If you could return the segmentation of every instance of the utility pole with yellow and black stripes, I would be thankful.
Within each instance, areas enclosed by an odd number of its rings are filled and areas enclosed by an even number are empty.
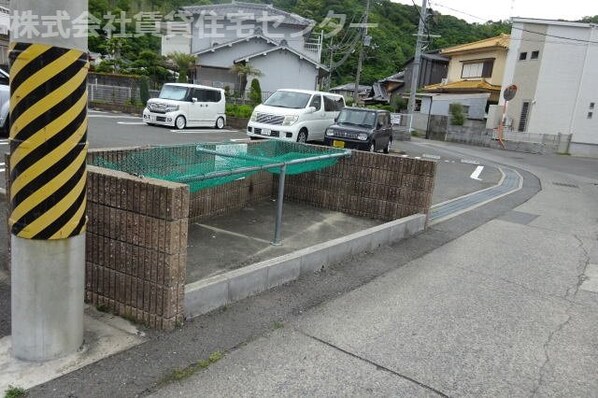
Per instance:
[[[46,361],[76,352],[83,344],[83,322],[85,255],[87,122],[87,77],[88,67],[87,44],[87,0],[11,0],[12,16],[10,52],[10,207],[9,226],[11,231],[12,351],[16,358],[31,361]],[[85,34],[81,34],[81,24],[85,24]]]

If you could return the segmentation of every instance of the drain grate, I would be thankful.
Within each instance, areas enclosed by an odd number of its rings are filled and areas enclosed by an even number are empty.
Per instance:
[[[553,184],[559,186],[572,188],[576,188],[579,189],[579,186],[574,184],[567,183],[561,182],[554,182],[553,180]]]

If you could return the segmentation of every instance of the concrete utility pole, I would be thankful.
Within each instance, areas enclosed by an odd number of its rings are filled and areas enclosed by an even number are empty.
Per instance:
[[[85,262],[87,119],[87,80],[88,64],[85,14],[88,0],[12,0],[13,19],[10,48],[10,117],[11,121],[10,142],[10,204],[12,303],[12,352],[15,357],[29,361],[46,361],[76,352],[83,344],[83,318]],[[57,21],[49,35],[49,23],[42,23],[43,16]]]
[[[368,23],[370,4],[370,0],[367,0],[366,7],[364,22],[365,26],[360,51],[356,76],[353,96],[354,104],[357,105],[358,101],[359,86],[360,82],[360,77],[362,69],[364,56],[364,50],[366,46],[369,46],[368,29]]]
[[[423,42],[425,22],[427,17],[427,0],[422,0],[422,4],[419,21],[415,53],[412,71],[410,95],[408,105],[408,114],[411,115],[410,128],[411,129],[415,104],[415,95],[417,90],[418,84],[421,61],[422,45]]]

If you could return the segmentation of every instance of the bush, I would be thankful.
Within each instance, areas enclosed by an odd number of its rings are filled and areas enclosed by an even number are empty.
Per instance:
[[[347,97],[346,99],[345,97],[345,102],[346,106],[352,106],[354,105],[354,101],[353,97]]]
[[[259,105],[262,101],[262,94],[260,84],[258,79],[254,78],[251,83],[250,91],[249,96],[250,104],[254,106]]]
[[[407,109],[408,101],[404,98],[399,95],[395,95],[394,97],[393,95],[391,102],[391,106],[395,112],[399,112],[402,110]]]
[[[227,116],[231,117],[246,118],[250,117],[254,107],[249,105],[239,104],[231,104],[226,104],[226,112]]]
[[[465,123],[465,118],[463,106],[459,103],[451,103],[449,106],[449,111],[451,115],[451,124],[454,125],[461,126]]]
[[[149,87],[149,79],[147,76],[143,76],[141,77],[140,78],[139,84],[140,96],[140,100],[143,105],[145,105],[150,98]]]

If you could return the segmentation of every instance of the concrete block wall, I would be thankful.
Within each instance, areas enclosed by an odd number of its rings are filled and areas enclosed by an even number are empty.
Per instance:
[[[272,174],[264,171],[254,174],[242,179],[218,186],[201,190],[191,194],[189,214],[190,212],[190,222],[198,222],[219,215],[228,214],[237,211],[250,204],[265,200],[270,198],[272,193]]]
[[[86,301],[100,308],[156,329],[171,330],[184,319],[184,296],[187,254],[189,193],[187,185],[146,178],[135,177],[123,172],[88,166],[87,210],[88,220],[86,239]]]
[[[336,165],[322,170],[287,177],[285,187],[285,200],[296,201],[314,206],[358,216],[389,221],[419,213],[428,214],[434,187],[436,164],[430,161],[358,151],[353,151],[352,156],[340,159]],[[275,176],[273,187],[273,196],[277,192],[278,180]]]

